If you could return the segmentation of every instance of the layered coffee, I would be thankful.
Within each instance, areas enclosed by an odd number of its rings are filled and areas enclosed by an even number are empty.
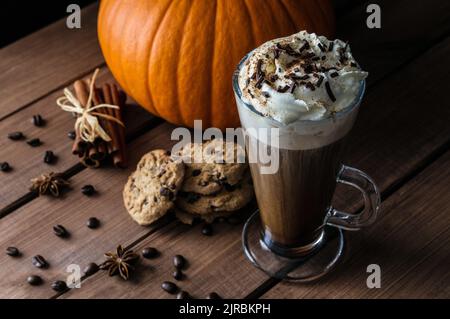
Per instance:
[[[367,73],[361,70],[351,53],[349,45],[340,40],[331,41],[324,37],[303,31],[288,37],[269,41],[249,54],[240,67],[238,76],[237,101],[242,126],[249,131],[247,148],[249,153],[255,153],[262,147],[267,147],[278,154],[279,162],[278,169],[270,174],[263,174],[261,168],[267,164],[257,161],[251,164],[251,168],[257,200],[264,229],[264,241],[271,249],[278,250],[310,246],[320,238],[340,170],[345,137],[351,128],[356,117]],[[277,143],[273,145],[270,138],[261,138],[254,130],[261,128],[277,128]]]

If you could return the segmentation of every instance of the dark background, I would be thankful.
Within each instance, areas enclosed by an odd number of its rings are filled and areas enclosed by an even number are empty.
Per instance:
[[[45,0],[47,1],[31,0],[26,1],[20,0],[0,0],[0,48],[9,44],[39,29],[44,27],[61,18],[68,15],[66,11],[68,5],[74,3],[83,7],[91,3],[95,2],[95,0]]]
[[[77,4],[83,7],[92,3],[96,2],[96,0],[10,0],[0,0],[0,48],[5,46],[58,20],[68,15],[66,11],[67,6],[72,3]],[[342,12],[346,11],[347,7],[351,6],[352,0],[331,0],[335,7],[337,16]],[[368,1],[372,3],[377,1]]]

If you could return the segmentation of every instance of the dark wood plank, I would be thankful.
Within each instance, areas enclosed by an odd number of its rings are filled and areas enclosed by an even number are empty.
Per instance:
[[[13,170],[9,172],[0,174],[2,182],[0,186],[0,209],[9,204],[27,192],[30,185],[30,179],[50,171],[61,172],[78,163],[78,158],[71,154],[72,141],[67,137],[67,133],[73,129],[75,121],[71,114],[63,111],[56,104],[56,99],[62,95],[62,90],[58,90],[12,116],[0,122],[1,141],[0,156],[1,161],[6,161],[12,166]],[[132,133],[150,122],[154,118],[137,106],[133,105],[127,108],[125,120],[127,124],[127,131]],[[35,148],[31,147],[23,141],[12,141],[7,138],[8,132],[21,131],[29,138],[40,138],[44,145]],[[52,150],[58,158],[55,164],[49,165],[43,162],[45,150]],[[106,81],[113,81],[112,75],[105,66],[99,74],[98,83]],[[36,114],[40,114],[46,121],[46,125],[42,127],[35,127],[31,122],[31,117]],[[129,98],[130,103],[134,102]]]
[[[90,72],[97,66],[102,65],[104,61],[97,40],[96,27],[98,4],[93,4],[83,9],[81,19],[81,29],[67,29],[65,18],[0,50],[0,94],[2,98],[0,102],[0,119],[17,110],[26,106],[52,91]]]
[[[368,95],[361,110],[360,123],[352,133],[350,140],[350,154],[351,164],[364,169],[376,180],[382,191],[387,190],[393,184],[418,167],[433,153],[449,142],[450,130],[446,120],[450,115],[450,110],[441,107],[440,103],[446,96],[445,85],[450,79],[450,74],[433,62],[446,58],[450,53],[450,39],[436,47],[403,70],[372,89]],[[163,268],[162,276],[158,277],[160,272],[142,275],[132,287],[127,283],[108,280],[106,275],[101,273],[88,279],[82,289],[69,292],[63,297],[81,298],[124,297],[165,297],[157,287],[161,282],[170,278],[170,256],[177,252],[184,254],[191,260],[191,269],[188,273],[189,279],[182,283],[182,287],[199,298],[214,290],[228,298],[241,298],[258,288],[267,278],[264,274],[254,268],[245,258],[241,249],[241,227],[232,227],[219,224],[216,237],[205,238],[200,235],[200,227],[188,228],[181,226],[170,231],[158,231],[140,243],[137,247],[149,245],[156,246],[164,252],[168,259],[155,262]],[[346,202],[338,202],[339,207],[353,211],[359,208],[358,203]],[[405,77],[416,80],[404,82]],[[423,105],[427,105],[427,112],[423,112]],[[379,111],[383,104],[383,112]],[[395,95],[388,94],[396,91]]]
[[[263,298],[450,298],[450,280],[450,219],[448,201],[450,194],[450,152],[447,152],[444,156],[435,162],[383,203],[383,211],[377,224],[365,232],[350,234],[349,239],[353,252],[358,245],[359,252],[350,256],[348,261],[336,272],[314,284],[306,285],[287,283],[281,283],[267,293]],[[381,269],[381,289],[367,289],[366,282],[368,274],[366,270],[369,264],[378,264]]]
[[[19,258],[11,258],[4,253],[0,254],[0,269],[9,269],[9,275],[0,277],[0,298],[50,298],[55,292],[49,287],[52,281],[58,279],[64,279],[67,274],[65,269],[70,264],[78,264],[83,268],[90,262],[101,262],[103,258],[103,253],[115,248],[117,244],[128,245],[138,238],[149,233],[153,228],[140,227],[128,216],[122,202],[122,189],[131,171],[135,169],[137,162],[144,153],[151,149],[169,145],[171,136],[167,134],[171,127],[167,124],[163,124],[133,141],[130,146],[134,150],[131,154],[130,167],[124,170],[109,168],[93,170],[88,168],[70,179],[72,189],[59,199],[40,197],[0,220],[0,246],[2,250],[9,246],[15,246],[23,252],[23,256]],[[46,258],[50,264],[50,268],[46,270],[40,270],[31,265],[31,257],[36,254],[40,254]],[[26,282],[26,277],[32,273],[39,274],[45,280],[45,284],[39,287],[30,287]],[[57,224],[62,224],[71,233],[71,237],[67,239],[58,238],[53,234],[52,227]],[[87,197],[81,194],[80,188],[88,183],[93,185],[98,191],[98,195],[91,197]],[[101,227],[94,230],[87,228],[85,224],[88,218],[94,216],[101,220]]]

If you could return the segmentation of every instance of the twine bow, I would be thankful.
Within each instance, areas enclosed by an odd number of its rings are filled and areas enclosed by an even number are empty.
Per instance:
[[[119,106],[110,104],[102,104],[91,106],[93,97],[95,81],[97,75],[100,69],[96,69],[90,82],[89,93],[88,99],[85,107],[82,106],[80,101],[76,98],[68,88],[64,88],[64,96],[58,98],[56,102],[58,106],[60,106],[62,110],[77,114],[77,119],[75,123],[75,130],[79,135],[81,139],[87,142],[93,143],[96,138],[100,138],[106,142],[110,142],[111,138],[100,125],[98,118],[103,118],[117,123],[122,126],[125,126],[121,121],[110,115],[93,111],[102,108],[119,109]]]

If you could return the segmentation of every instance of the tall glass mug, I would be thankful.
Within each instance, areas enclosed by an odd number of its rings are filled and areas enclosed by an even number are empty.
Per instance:
[[[362,171],[342,164],[343,149],[346,137],[354,124],[365,89],[365,81],[361,82],[360,93],[351,105],[331,117],[316,121],[302,120],[286,125],[258,113],[253,106],[243,102],[239,83],[239,73],[248,56],[242,60],[233,76],[233,87],[242,127],[245,133],[247,150],[259,211],[252,215],[245,225],[243,233],[243,244],[245,253],[252,263],[273,277],[301,281],[309,281],[319,278],[331,270],[342,256],[345,242],[342,230],[357,230],[372,223],[376,218],[380,203],[379,191],[371,178]],[[364,208],[359,214],[352,214],[335,209],[330,205],[338,182],[355,188],[363,194]],[[267,154],[265,158],[260,154]]]

